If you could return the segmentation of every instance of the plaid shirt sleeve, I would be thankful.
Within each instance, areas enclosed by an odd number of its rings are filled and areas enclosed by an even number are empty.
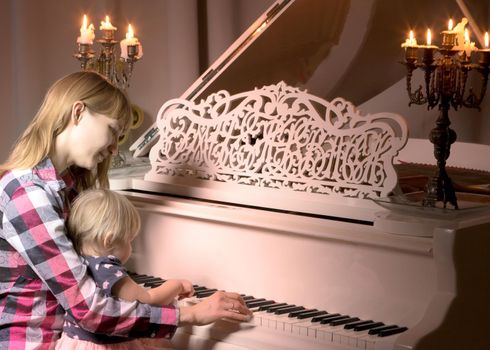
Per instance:
[[[175,331],[178,320],[178,309],[172,306],[158,307],[106,297],[87,273],[87,269],[74,249],[72,243],[66,235],[61,196],[42,184],[31,183],[18,187],[11,195],[10,200],[5,206],[3,216],[3,234],[8,243],[13,246],[48,287],[64,310],[70,312],[81,327],[90,332],[124,336],[171,337]]]

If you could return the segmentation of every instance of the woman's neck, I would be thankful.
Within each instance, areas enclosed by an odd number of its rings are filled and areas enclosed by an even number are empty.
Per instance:
[[[53,149],[50,153],[50,158],[58,174],[62,173],[71,165],[68,159],[68,155],[66,151],[68,149],[66,141],[66,133],[63,131],[57,136],[55,140]]]

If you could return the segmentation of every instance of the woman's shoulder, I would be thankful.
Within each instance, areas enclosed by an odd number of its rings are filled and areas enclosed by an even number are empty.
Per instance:
[[[57,175],[54,167],[49,159],[45,159],[37,165],[31,168],[17,169],[12,169],[7,171],[0,180],[0,188],[2,195],[6,194],[8,197],[12,198],[16,191],[25,189],[33,186],[37,188],[43,189],[48,192],[57,192],[64,187],[63,182]]]
[[[7,197],[12,198],[17,191],[35,184],[33,170],[31,167],[30,169],[13,169],[6,172],[4,174],[0,180],[0,189],[2,197],[6,195]]]

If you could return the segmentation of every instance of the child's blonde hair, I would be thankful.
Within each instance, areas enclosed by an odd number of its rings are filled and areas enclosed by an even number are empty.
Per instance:
[[[38,112],[25,131],[14,146],[6,162],[0,165],[0,178],[6,170],[19,169],[26,169],[34,167],[47,157],[53,149],[55,137],[61,133],[69,123],[73,104],[77,101],[82,101],[89,110],[121,121],[122,128],[127,130],[132,116],[130,102],[125,94],[101,75],[95,72],[83,71],[70,74],[55,82],[48,91]],[[69,168],[77,178],[77,186],[80,191],[97,186],[108,188],[108,179],[107,175],[111,160],[110,156],[97,165],[97,169],[93,171],[73,166]]]
[[[139,230],[141,224],[139,215],[133,204],[124,196],[108,189],[96,189],[83,191],[74,201],[68,221],[68,233],[73,242],[78,253],[83,254],[85,249],[89,248],[94,251],[99,255],[104,255],[111,254],[118,244],[126,241],[129,242]]]

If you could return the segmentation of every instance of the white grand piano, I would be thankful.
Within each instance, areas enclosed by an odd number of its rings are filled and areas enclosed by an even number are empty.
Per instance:
[[[336,80],[346,68],[337,47],[353,11],[362,10],[363,1],[277,0],[182,97],[163,104],[156,122],[134,145],[137,155],[149,154],[150,164],[112,170],[111,187],[127,195],[141,212],[143,227],[127,267],[138,274],[135,279],[152,284],[161,282],[160,278],[187,278],[194,282],[201,298],[218,288],[242,293],[255,313],[252,322],[239,324],[223,320],[207,327],[180,327],[172,342],[177,349],[352,349],[490,349],[490,272],[490,210],[488,195],[472,193],[458,193],[461,210],[420,207],[416,198],[420,193],[402,193],[397,174],[397,163],[430,163],[419,154],[432,154],[429,142],[408,139],[408,130],[403,117],[388,113],[361,115],[351,103],[341,98],[329,98],[335,91]],[[452,161],[460,168],[478,169],[488,180],[490,147],[481,145],[455,144]],[[314,78],[313,70],[332,71],[332,80],[326,82]],[[289,27],[298,28],[283,41],[278,33]],[[488,182],[473,186],[488,192]],[[308,30],[298,26],[308,21]]]

